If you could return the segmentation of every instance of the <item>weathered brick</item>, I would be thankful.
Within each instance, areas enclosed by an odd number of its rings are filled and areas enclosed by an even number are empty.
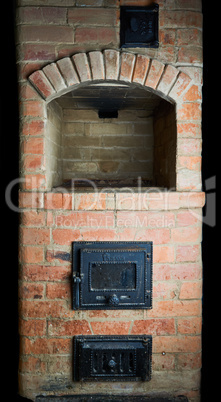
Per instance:
[[[180,292],[179,298],[182,299],[200,299],[202,295],[202,286],[201,282],[185,282],[187,283],[183,283],[181,287]]]
[[[180,204],[182,208],[192,208],[203,207],[205,203],[205,193],[203,192],[184,192],[180,194]]]
[[[150,87],[154,89],[156,88],[162,74],[165,66],[164,65],[164,64],[157,60],[153,59],[152,59],[149,71],[144,85]]]
[[[26,264],[23,268],[22,277],[24,280],[37,281],[62,281],[66,280],[70,277],[71,269],[69,266],[62,265],[56,266],[52,266],[33,264]]]
[[[164,70],[164,72],[159,84],[158,83],[157,89],[165,94],[167,94],[174,83],[178,74],[178,70],[174,67],[171,65],[167,65]]]
[[[23,211],[25,212],[21,213],[21,223],[26,226],[43,226],[45,223],[45,212],[43,211]]]
[[[41,284],[36,284],[24,282],[19,286],[19,297],[23,299],[42,299],[44,296],[44,286]]]
[[[32,120],[30,121],[24,121],[22,125],[22,134],[25,135],[35,136],[36,135],[40,135],[44,134],[45,123],[44,120]]]
[[[91,69],[92,77],[93,80],[102,80],[105,78],[104,65],[103,57],[102,53],[98,51],[93,51],[95,52],[89,52],[89,57]]]
[[[39,320],[32,320],[34,319],[29,320],[19,319],[19,333],[20,335],[31,336],[42,336],[46,335],[46,321],[45,319]]]
[[[178,156],[177,159],[177,169],[182,168],[191,170],[196,171],[201,171],[201,156]]]
[[[194,225],[198,223],[198,219],[196,215],[191,211],[182,211],[177,213],[176,224],[176,226],[181,227]]]
[[[90,26],[90,25],[94,26],[105,25],[113,26],[116,25],[117,19],[117,10],[113,9],[105,8],[88,8],[86,12],[84,8],[75,8],[71,9],[71,7],[68,11],[68,22],[73,24]]]
[[[174,260],[175,255],[174,248],[173,246],[165,246],[157,245],[159,246],[154,246],[153,261],[154,263],[158,263],[173,262]]]
[[[128,53],[122,53],[121,57],[121,61],[120,74],[119,79],[125,81],[131,82],[133,74],[133,72],[135,61],[136,59],[134,54]]]
[[[163,228],[159,229],[140,229],[136,235],[136,240],[139,241],[144,241],[142,240],[149,241],[153,241],[154,244],[166,244],[170,242],[170,230],[167,228]]]
[[[44,117],[45,113],[45,108],[43,103],[39,101],[31,100],[30,101],[24,102],[23,103],[23,115],[29,117]]]
[[[23,318],[44,318],[50,316],[54,318],[60,318],[61,316],[64,318],[71,318],[75,315],[74,314],[73,310],[69,311],[65,302],[60,300],[58,301],[53,300],[48,301],[40,300],[22,300],[21,305],[21,309],[20,313]]]
[[[117,80],[119,75],[119,52],[115,50],[111,49],[109,51],[109,49],[104,51],[105,67],[105,75],[106,79],[110,79]]]
[[[184,227],[180,228],[175,228],[171,229],[171,237],[173,242],[178,243],[183,243],[188,242],[188,243],[200,241],[201,231],[201,227]]]
[[[34,340],[27,338],[22,339],[23,348],[24,354],[32,354],[36,355],[45,354],[66,354],[71,352],[72,342],[72,340],[68,338],[67,339],[61,338],[60,339],[56,337],[57,338],[37,338]]]
[[[199,336],[188,336],[182,335],[184,336],[176,336],[178,337],[170,336],[160,336],[155,338],[155,343],[154,341],[153,349],[154,353],[160,353],[164,352],[171,353],[189,353],[187,352],[195,353],[200,351],[201,345],[201,337]]]
[[[176,255],[176,261],[179,262],[193,262],[197,261],[200,257],[200,245],[179,245],[177,246]]]
[[[106,321],[104,322],[91,322],[91,326],[94,334],[105,335],[123,335],[123,334],[127,335],[131,324],[130,322],[124,322],[112,321],[110,322]]]
[[[154,283],[153,288],[153,299],[155,300],[160,299],[165,300],[169,299],[170,300],[177,298],[177,296],[179,293],[179,288],[178,284],[172,281],[167,281],[166,283],[164,282],[165,283],[157,282],[159,283]]]
[[[100,228],[96,229],[82,229],[80,232],[83,240],[86,241],[112,241],[117,240],[117,234],[115,229],[105,228]]]
[[[20,258],[21,262],[30,263],[38,263],[43,262],[44,256],[44,248],[39,246],[31,247],[33,246],[22,246],[24,247],[20,247]]]
[[[20,190],[19,195],[19,207],[22,208],[43,208],[43,193],[37,192],[30,192],[32,193],[26,192],[21,192]]]
[[[71,86],[76,84],[79,83],[79,80],[76,72],[72,62],[71,63],[71,59],[69,57],[65,57],[65,58],[58,60],[57,63],[56,63],[65,81],[67,86]]]
[[[169,319],[153,319],[139,320],[135,320],[132,329],[131,334],[141,334],[162,335],[171,335],[176,333],[175,322],[176,321],[172,318],[167,318]]]
[[[61,90],[66,88],[66,85],[62,76],[56,64],[57,63],[51,63],[44,67],[43,70],[48,79],[57,92]]]
[[[66,245],[72,245],[70,244],[74,241],[81,240],[82,238],[79,230],[69,229],[54,229],[52,232],[53,239],[55,244]]]
[[[151,317],[172,317],[199,316],[201,312],[201,301],[199,300],[165,300],[161,301],[155,301],[155,305],[154,309],[148,312],[148,316]]]
[[[199,171],[195,171],[185,168],[178,170],[177,175],[177,190],[180,191],[189,191],[187,190],[197,191],[201,190],[202,183],[201,176],[201,172]]]
[[[25,155],[22,162],[23,168],[26,171],[33,172],[31,171],[36,171],[40,169],[44,168],[44,158],[40,155]]]
[[[173,370],[175,369],[175,355],[171,354],[161,355],[163,354],[153,354],[152,359],[152,367],[154,371]]]
[[[54,320],[49,322],[48,326],[48,330],[50,335],[59,336],[69,336],[78,335],[82,334],[87,335],[91,334],[91,331],[88,322],[85,320],[63,321],[65,320]]]
[[[28,356],[30,357],[20,359],[19,366],[19,371],[23,372],[24,373],[45,373],[46,371],[46,362],[41,360],[42,359],[31,356]]]
[[[26,190],[37,190],[41,191],[45,190],[46,186],[46,178],[44,174],[38,174],[30,173],[32,174],[25,175],[23,183],[23,189]]]
[[[40,43],[42,44],[34,43],[24,43],[21,47],[22,57],[25,62],[25,60],[32,61],[30,60],[37,61],[53,61],[56,57],[55,46],[56,45]],[[31,71],[24,71],[25,76],[30,75]],[[35,66],[34,64],[34,69],[32,66],[32,72],[41,66]],[[27,69],[27,65],[25,65],[26,67]]]
[[[75,194],[75,209],[78,210],[110,210],[114,209],[115,202],[114,195],[115,194],[108,193],[89,193],[85,194]]]
[[[34,138],[29,138],[24,140],[22,144],[22,150],[24,154],[38,154],[43,155],[44,151],[44,139],[42,138],[38,138],[32,137]]]
[[[39,70],[30,75],[29,77],[29,81],[31,81],[31,82],[44,98],[45,99],[51,96],[55,93],[55,91],[49,80],[48,80],[43,71]]]
[[[92,211],[94,212],[86,211],[82,211],[80,212],[73,212],[69,214],[58,214],[55,219],[55,223],[57,227],[62,226],[79,228],[86,227],[91,227],[95,228],[104,227],[114,227],[114,222],[115,218],[113,212],[102,212]]]
[[[71,290],[70,285],[69,283],[48,283],[46,287],[46,295],[47,299],[70,299],[71,293],[70,294]]]
[[[178,355],[177,364],[177,368],[181,370],[193,370],[200,369],[201,367],[202,362],[201,359],[201,353],[179,353]]]
[[[52,355],[54,356],[50,356],[48,360],[48,372],[51,374],[60,373],[68,375],[69,374],[71,369],[72,369],[72,360],[70,356],[60,356]]]
[[[183,100],[188,102],[200,101],[202,98],[202,94],[200,89],[198,85],[192,85],[189,89],[185,94],[183,98]]]
[[[137,55],[134,69],[133,77],[132,81],[143,85],[145,80],[150,60],[147,56],[143,55]]]
[[[50,230],[45,228],[25,228],[25,227],[21,229],[21,233],[22,239],[23,244],[32,245],[38,245],[49,244],[50,242]]]
[[[202,63],[203,61],[203,52],[202,47],[192,46],[183,46],[185,47],[181,47],[178,52],[178,62],[183,63]]]
[[[57,24],[65,24],[66,22],[66,8],[60,7],[32,7],[28,6],[26,7],[22,7],[18,8],[18,18],[20,23],[28,24],[32,23]]]
[[[73,31],[72,27],[67,26],[49,25],[23,25],[20,30],[20,42],[50,42],[61,43],[59,42],[66,43],[74,43],[74,38]]]
[[[195,318],[189,317],[191,318],[179,318],[178,321],[178,332],[182,334],[199,334],[201,333],[202,325],[202,321],[201,317],[193,317]]]
[[[46,252],[46,260],[49,262],[57,262],[63,263],[67,262],[71,260],[70,252],[57,249],[48,249]]]
[[[87,57],[85,53],[80,53],[73,56],[72,55],[72,59],[76,67],[78,74],[80,78],[81,82],[91,80],[91,73]]]
[[[191,78],[186,74],[182,72],[181,72],[178,77],[174,85],[169,93],[170,96],[176,100],[179,100],[183,93],[190,83],[191,82]]]
[[[90,42],[91,44],[94,43],[106,45],[114,44],[114,45],[118,44],[119,39],[118,38],[118,34],[116,29],[111,27],[100,27],[94,28],[96,27],[91,28],[83,27],[77,27],[75,31],[75,43],[81,44]]]
[[[173,212],[150,212],[142,211],[130,212],[130,213],[122,211],[118,211],[117,214],[117,222],[116,222],[118,227],[136,227],[140,229],[148,227],[149,228],[159,228],[168,227],[170,228],[175,226],[175,216]]]

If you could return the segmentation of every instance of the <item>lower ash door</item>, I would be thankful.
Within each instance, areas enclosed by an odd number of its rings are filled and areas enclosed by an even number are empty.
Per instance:
[[[148,381],[151,377],[152,336],[141,335],[139,336],[76,336],[74,342],[74,380],[77,381],[83,380],[118,381],[137,381],[139,380]]]

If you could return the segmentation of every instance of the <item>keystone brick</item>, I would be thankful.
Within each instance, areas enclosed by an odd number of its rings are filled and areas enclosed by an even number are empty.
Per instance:
[[[91,67],[92,77],[93,80],[98,80],[103,79],[105,78],[104,67],[103,57],[102,53],[98,51],[94,51],[89,53],[89,58]]]

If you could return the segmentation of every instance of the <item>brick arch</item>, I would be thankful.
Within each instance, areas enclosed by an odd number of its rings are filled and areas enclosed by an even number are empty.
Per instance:
[[[155,91],[162,97],[178,102],[191,82],[191,78],[187,75],[171,65],[162,63],[156,59],[152,59],[145,55],[119,51],[111,49],[107,49],[103,51],[92,51],[88,53],[78,53],[70,57],[66,57],[47,65],[43,68],[34,72],[29,76],[29,80],[44,100],[49,101],[62,95],[72,90],[80,84],[93,81],[111,80],[137,84],[148,90],[148,88]]]

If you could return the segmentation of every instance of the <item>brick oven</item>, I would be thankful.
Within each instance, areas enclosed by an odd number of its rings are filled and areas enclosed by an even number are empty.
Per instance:
[[[19,300],[19,332],[20,336],[19,387],[20,394],[34,401],[40,395],[84,395],[89,394],[175,397],[182,394],[192,402],[200,401],[202,264],[201,257],[202,208],[205,202],[201,186],[202,18],[201,0],[160,0],[156,2],[159,6],[159,47],[120,47],[120,6],[149,6],[153,1],[107,0],[62,0],[19,0],[17,10],[17,55],[20,102],[20,161],[21,183],[20,191]],[[153,242],[153,289],[151,309],[72,309],[72,256],[73,242]],[[141,335],[152,336],[152,375],[150,381],[102,381],[78,382],[73,375],[74,336],[100,336]]]

